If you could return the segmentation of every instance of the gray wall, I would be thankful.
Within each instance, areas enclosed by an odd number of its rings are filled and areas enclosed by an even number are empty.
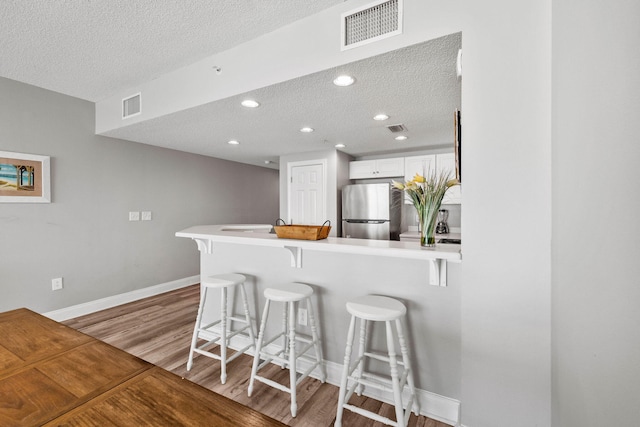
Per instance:
[[[0,78],[0,150],[51,156],[51,183],[53,204],[0,204],[0,311],[23,307],[44,312],[199,274],[199,254],[193,242],[173,236],[176,231],[197,224],[271,222],[278,216],[278,171],[143,145],[94,135],[94,104],[13,81]],[[153,220],[149,222],[128,222],[128,211],[153,211]],[[64,277],[64,290],[51,292],[51,278]]]
[[[638,167],[640,124],[637,117],[640,112],[640,49],[640,3],[636,1],[591,1],[588,6],[577,0],[554,0],[553,5],[553,164],[552,341],[553,381],[552,385],[553,425],[558,427],[638,425],[640,417],[640,282],[639,244],[640,171]]]

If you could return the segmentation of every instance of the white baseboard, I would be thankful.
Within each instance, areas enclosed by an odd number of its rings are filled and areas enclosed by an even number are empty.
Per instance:
[[[148,287],[92,301],[45,313],[43,315],[57,321],[62,321],[89,314],[102,310],[131,302],[195,284],[200,283],[200,275],[190,277]]]
[[[455,426],[459,426],[460,414],[460,401],[421,389],[416,389],[416,393],[420,408],[420,414],[439,421]],[[339,387],[341,378],[343,365],[338,363],[325,360],[326,377],[326,382]],[[376,390],[369,387],[364,390],[364,395],[386,403],[393,404],[393,397],[391,393],[385,393],[380,390]],[[249,344],[249,337],[237,336],[231,340],[230,347],[235,350],[243,348]],[[299,371],[305,371],[312,365],[303,359],[299,359]],[[277,353],[282,347],[272,343],[265,348],[269,353]],[[309,376],[316,378],[320,377],[316,368]],[[409,396],[405,388],[405,393],[402,400],[407,401]],[[253,349],[248,349],[247,354],[253,355]],[[309,354],[314,354],[311,350]]]

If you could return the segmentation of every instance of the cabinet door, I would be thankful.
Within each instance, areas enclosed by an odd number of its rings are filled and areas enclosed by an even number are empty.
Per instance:
[[[376,160],[367,160],[365,161],[354,161],[349,163],[349,179],[360,179],[373,178],[377,177],[376,172]]]
[[[417,173],[423,176],[426,174],[428,175],[430,170],[432,170],[435,166],[435,155],[424,155],[420,156],[406,157],[405,160],[405,172],[404,170],[405,181],[412,180]]]
[[[430,171],[435,167],[435,155],[424,155],[420,156],[405,157],[405,175],[404,177],[405,181],[413,180],[416,174],[425,175],[429,175]],[[410,197],[404,194],[404,204],[411,204],[413,203]]]
[[[447,153],[445,154],[440,154],[436,155],[436,169],[438,173],[445,171],[449,172],[451,178],[455,178],[455,157],[454,153]],[[461,185],[456,185],[458,186],[451,187],[446,193],[443,200],[442,204],[461,204]]]
[[[404,176],[404,158],[399,158],[377,159],[377,172],[376,176],[379,178],[396,177],[400,177]]]

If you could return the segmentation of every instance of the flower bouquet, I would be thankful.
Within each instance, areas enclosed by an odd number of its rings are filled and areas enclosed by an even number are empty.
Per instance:
[[[393,181],[393,187],[398,190],[405,192],[410,198],[417,211],[420,225],[420,243],[422,247],[435,247],[435,229],[438,213],[440,209],[443,198],[447,190],[454,185],[459,185],[459,181],[455,178],[451,179],[451,172],[447,171],[436,172],[432,170],[424,175],[416,174],[412,181],[400,182]]]

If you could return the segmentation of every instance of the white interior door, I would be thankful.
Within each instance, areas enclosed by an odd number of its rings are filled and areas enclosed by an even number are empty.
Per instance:
[[[320,163],[318,164],[299,165],[291,167],[291,173],[289,195],[289,222],[294,224],[317,225],[321,225],[326,219],[325,183],[324,182],[324,165]]]

